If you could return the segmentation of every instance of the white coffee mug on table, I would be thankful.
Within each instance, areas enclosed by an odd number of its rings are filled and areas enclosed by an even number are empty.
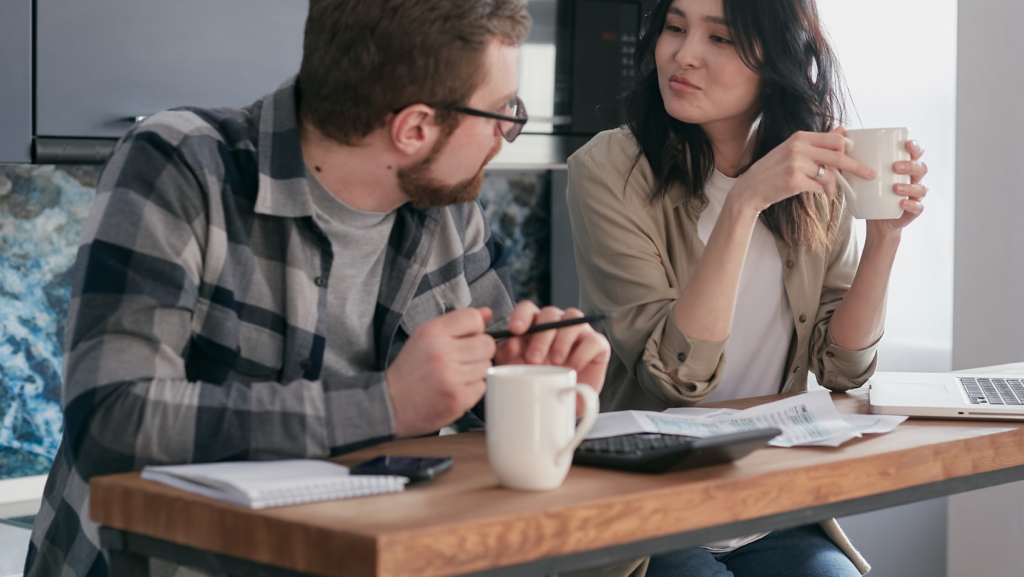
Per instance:
[[[512,489],[535,490],[550,490],[561,485],[571,465],[573,453],[595,422],[599,405],[598,395],[590,385],[576,383],[576,371],[565,367],[525,365],[504,365],[490,368],[487,373],[487,390],[485,399],[487,444],[489,460],[502,485]],[[576,401],[577,393],[583,398],[585,408],[581,421],[576,425]]]
[[[910,176],[897,174],[893,170],[893,164],[898,161],[911,160],[910,154],[907,150],[908,128],[881,128],[847,130],[847,154],[856,160],[874,169],[878,175],[872,180],[865,180],[851,173],[837,174],[837,183],[844,192],[847,204],[853,216],[857,218],[871,220],[900,218],[905,210],[899,205],[905,197],[894,192],[894,185],[899,183],[910,184]]]

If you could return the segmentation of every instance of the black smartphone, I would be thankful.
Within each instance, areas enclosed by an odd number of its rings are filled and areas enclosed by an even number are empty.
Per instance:
[[[382,455],[357,465],[349,471],[354,475],[393,475],[404,476],[410,479],[410,482],[424,481],[434,478],[451,468],[453,461],[451,457],[421,457],[387,456]]]

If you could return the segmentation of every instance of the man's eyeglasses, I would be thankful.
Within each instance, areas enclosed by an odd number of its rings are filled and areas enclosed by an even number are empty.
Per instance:
[[[499,120],[499,128],[505,140],[511,143],[521,132],[528,119],[527,112],[523,101],[517,96],[506,104],[506,111],[510,112],[510,115],[503,115],[465,107],[459,107],[454,110],[466,114],[481,117],[495,119]]]

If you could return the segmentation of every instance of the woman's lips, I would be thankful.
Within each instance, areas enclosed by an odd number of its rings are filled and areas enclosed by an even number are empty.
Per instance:
[[[703,90],[692,82],[682,76],[676,75],[672,75],[669,80],[669,86],[672,91],[682,93],[690,93]]]

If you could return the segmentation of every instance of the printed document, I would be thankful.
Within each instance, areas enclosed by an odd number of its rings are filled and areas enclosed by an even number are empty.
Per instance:
[[[770,445],[781,447],[806,446],[825,446],[836,447],[865,433],[884,433],[892,430],[907,417],[879,415],[839,415],[827,391],[814,391],[743,410],[695,407],[673,408],[661,412],[643,411],[622,411],[601,414],[586,438],[591,439],[638,433],[655,433],[706,437],[754,429],[776,427],[784,432],[771,441]]]

